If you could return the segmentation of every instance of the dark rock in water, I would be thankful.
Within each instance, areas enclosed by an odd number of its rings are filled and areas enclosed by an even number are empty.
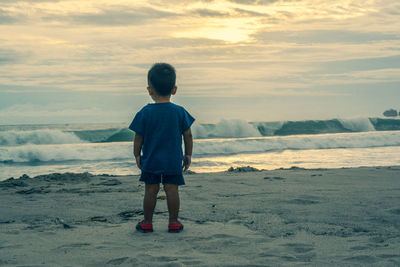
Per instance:
[[[243,167],[239,167],[233,168],[235,167],[231,167],[226,171],[229,172],[259,172],[260,170],[256,168],[249,166],[241,166]]]
[[[103,182],[98,183],[97,185],[112,186],[123,184],[118,180],[116,179],[110,179],[112,180],[108,180]]]
[[[289,168],[279,168],[279,170],[305,170],[305,168],[294,166],[293,166]]]
[[[19,179],[23,179],[21,180],[26,179],[30,179],[30,178],[27,174],[23,174],[22,177],[21,175]]]
[[[29,185],[25,182],[19,179],[15,179],[12,177],[4,181],[0,182],[0,187],[7,188],[21,187],[25,187]]]
[[[383,115],[386,117],[394,117],[398,116],[398,115],[397,111],[393,109],[390,109],[385,111],[384,110]]]
[[[294,166],[293,166],[289,169],[292,170],[303,170],[305,169],[300,167]]]

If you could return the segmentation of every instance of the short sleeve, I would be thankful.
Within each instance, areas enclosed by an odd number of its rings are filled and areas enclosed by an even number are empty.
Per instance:
[[[182,132],[184,132],[189,129],[195,120],[184,108],[183,111],[183,119]]]
[[[144,129],[145,131],[144,123],[144,119],[143,112],[141,111],[139,111],[135,116],[129,127],[129,129],[130,129],[139,135],[144,136]]]

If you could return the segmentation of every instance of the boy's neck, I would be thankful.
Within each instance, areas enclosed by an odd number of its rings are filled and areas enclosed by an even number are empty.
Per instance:
[[[152,97],[155,103],[166,103],[170,102],[171,95],[170,97],[170,95],[168,96],[154,96]]]

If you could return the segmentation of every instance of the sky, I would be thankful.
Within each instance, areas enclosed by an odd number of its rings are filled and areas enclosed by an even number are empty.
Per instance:
[[[154,62],[168,62],[176,67],[178,92],[171,101],[184,106],[200,122],[216,122],[222,119],[237,119],[249,121],[269,121],[369,117],[382,116],[383,111],[390,108],[400,109],[400,2],[396,0],[339,0],[335,1],[311,0],[152,0],[89,0],[31,0],[27,1],[0,0],[0,124],[72,123],[77,122],[129,122],[138,110],[151,101],[146,91],[148,70]]]

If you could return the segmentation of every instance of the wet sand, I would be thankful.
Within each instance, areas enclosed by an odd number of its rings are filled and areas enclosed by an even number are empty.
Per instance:
[[[187,185],[180,188],[181,206],[180,218],[186,229],[178,234],[167,233],[168,214],[164,192],[160,191],[154,219],[154,233],[144,234],[135,231],[135,225],[142,217],[143,184],[139,183],[137,176],[119,176],[80,174],[50,174],[33,178],[23,177],[0,182],[0,265],[19,266],[178,266],[390,266],[400,266],[400,166],[340,169],[301,169],[297,168],[269,171],[238,171],[185,175]]]

